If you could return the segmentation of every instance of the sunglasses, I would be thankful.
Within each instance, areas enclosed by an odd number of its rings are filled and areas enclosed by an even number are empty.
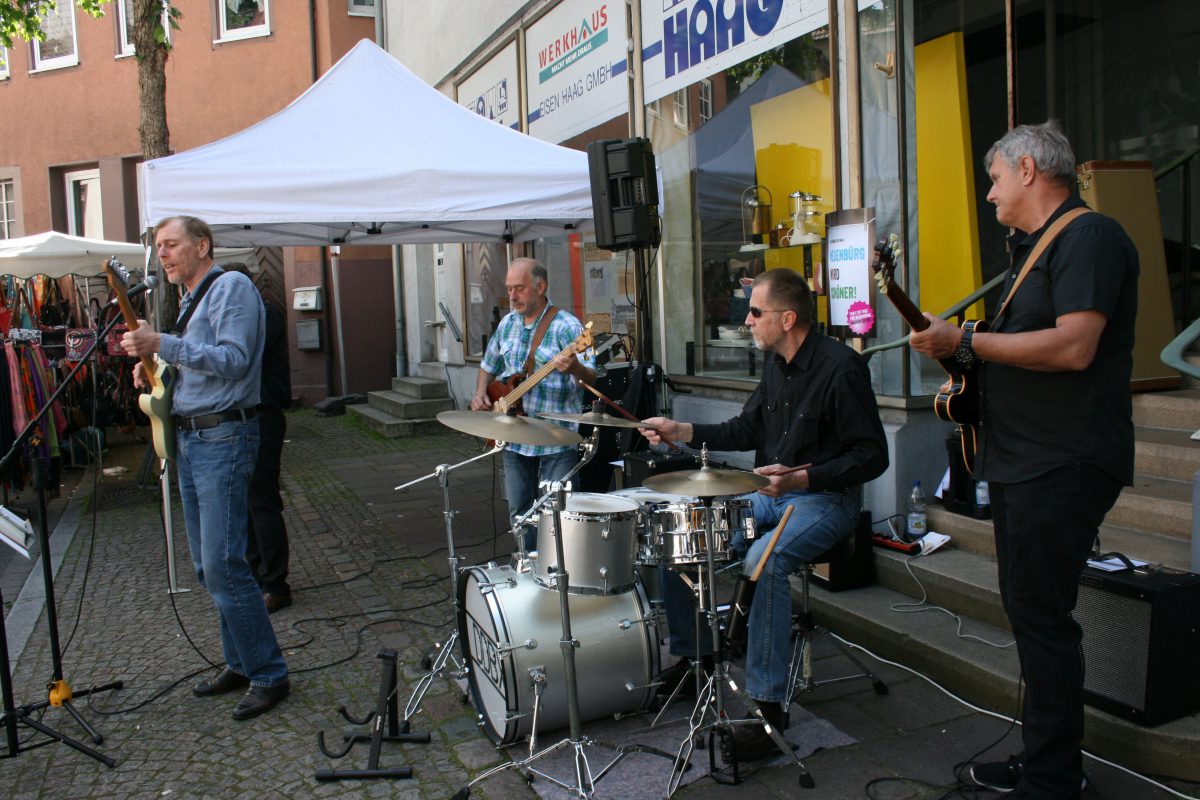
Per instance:
[[[749,312],[751,316],[757,319],[761,317],[764,313],[781,313],[790,309],[762,309],[755,306],[749,306]]]

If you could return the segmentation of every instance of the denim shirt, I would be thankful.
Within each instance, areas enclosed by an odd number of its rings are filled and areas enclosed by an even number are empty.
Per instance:
[[[220,274],[202,298],[182,337],[162,333],[159,357],[179,367],[179,377],[172,398],[173,412],[178,416],[190,417],[240,408],[254,408],[260,401],[261,360],[265,333],[265,316],[262,300],[250,279],[239,273],[226,274],[214,265]],[[181,305],[181,315],[186,311],[192,299],[192,292],[186,292]]]

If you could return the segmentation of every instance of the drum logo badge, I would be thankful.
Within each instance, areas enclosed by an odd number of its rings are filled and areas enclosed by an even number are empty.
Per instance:
[[[471,652],[473,660],[481,672],[497,690],[501,697],[507,699],[507,695],[499,650],[496,644],[485,630],[479,626],[473,617],[468,616],[471,628],[471,639],[472,643]]]

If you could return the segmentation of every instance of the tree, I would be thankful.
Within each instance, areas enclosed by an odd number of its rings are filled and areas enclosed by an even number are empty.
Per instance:
[[[167,31],[168,26],[177,29],[181,13],[166,0],[133,0],[132,41],[137,54],[140,118],[139,134],[143,157],[149,160],[169,154],[169,132],[167,124],[165,67],[171,47]],[[56,0],[0,0],[0,44],[11,48],[15,39],[45,41],[45,34],[41,27],[41,18],[58,7]],[[102,17],[108,0],[74,0],[79,9],[94,17]]]

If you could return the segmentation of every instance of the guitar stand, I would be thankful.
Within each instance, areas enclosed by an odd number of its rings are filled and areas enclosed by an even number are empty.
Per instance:
[[[376,655],[382,662],[376,708],[362,719],[352,717],[343,704],[337,711],[348,721],[356,725],[372,725],[371,733],[350,733],[343,736],[346,746],[339,752],[334,752],[327,748],[323,729],[318,732],[318,746],[322,753],[333,759],[339,759],[347,755],[358,742],[370,742],[370,748],[366,770],[318,770],[314,777],[319,781],[383,778],[408,779],[413,777],[411,767],[380,768],[379,763],[383,742],[399,742],[428,743],[432,740],[429,733],[418,734],[409,732],[409,721],[400,722],[397,695],[397,680],[396,651],[385,648]],[[386,735],[383,729],[385,722],[387,726]]]

